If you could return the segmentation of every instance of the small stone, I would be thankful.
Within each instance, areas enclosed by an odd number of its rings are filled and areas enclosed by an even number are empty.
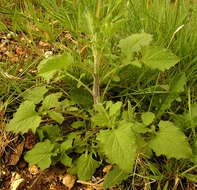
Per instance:
[[[21,74],[23,71],[23,69],[21,68],[18,70]]]
[[[44,55],[45,58],[47,58],[51,56],[52,54],[53,56],[53,52],[51,51],[46,51]]]
[[[49,47],[51,45],[47,42],[40,41],[39,44],[41,46],[45,47]]]
[[[30,173],[30,174],[35,175],[37,175],[39,172],[39,170],[37,166],[33,165],[28,168],[28,169]]]
[[[67,174],[63,177],[62,182],[66,187],[68,187],[69,190],[73,187],[75,183],[76,177],[69,174]]]
[[[11,32],[7,34],[7,39],[13,39],[11,38],[15,35],[13,34],[15,33]]]
[[[12,53],[8,51],[7,50],[4,54],[8,56],[8,57],[12,57]]]

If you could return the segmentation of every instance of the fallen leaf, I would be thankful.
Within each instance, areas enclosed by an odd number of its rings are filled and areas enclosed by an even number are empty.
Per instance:
[[[16,165],[18,162],[20,158],[23,151],[24,146],[24,142],[23,142],[19,144],[18,144],[14,150],[14,151],[11,155],[9,160],[8,165]]]
[[[35,136],[33,132],[32,131],[28,131],[25,141],[25,145],[24,145],[26,149],[32,149],[35,144]]]
[[[25,180],[22,178],[21,177],[18,173],[15,172],[13,173],[12,174],[11,182],[9,183],[11,183],[10,188],[10,190],[18,190],[22,188],[24,184]]]
[[[49,34],[44,30],[42,30],[43,33],[46,39],[49,40],[50,38]]]
[[[50,43],[41,41],[39,43],[40,46],[46,47],[50,47]]]
[[[112,165],[108,165],[103,168],[103,173],[107,173],[112,169]]]
[[[84,189],[86,190],[93,190],[95,189],[91,186],[89,186]]]
[[[24,54],[24,49],[22,47],[18,47],[16,50],[16,53],[20,55]]]

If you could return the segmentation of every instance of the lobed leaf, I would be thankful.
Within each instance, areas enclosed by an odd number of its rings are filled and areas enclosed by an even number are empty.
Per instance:
[[[69,138],[65,140],[61,145],[61,150],[62,152],[67,150],[71,148],[72,148],[73,140],[75,138]]]
[[[84,181],[90,179],[94,173],[96,169],[97,168],[98,168],[100,164],[95,160],[93,159],[91,154],[83,154],[78,158],[77,163],[77,172],[79,180],[83,180]]]
[[[119,115],[121,110],[122,102],[117,102],[113,104],[111,104],[109,111],[109,116],[111,117],[115,115],[119,116],[117,115]]]
[[[110,171],[109,171],[104,181],[103,185],[104,189],[106,189],[112,187],[112,186],[120,184],[123,180],[125,180],[129,177],[128,173],[125,172],[120,169],[119,168],[117,165]]]
[[[55,111],[51,111],[53,112],[49,112],[49,115],[51,118],[52,119],[55,121],[56,121],[60,124],[62,124],[63,120],[64,122],[64,118],[62,114],[62,113],[57,112]]]
[[[102,104],[96,104],[98,105],[94,105],[95,110],[99,112],[96,114],[91,118],[94,124],[100,126],[110,126],[111,124],[111,122],[109,116],[107,112],[103,106]]]
[[[35,104],[36,104],[40,103],[43,99],[45,93],[48,91],[46,87],[44,86],[40,87],[36,87],[25,92],[24,95],[23,94],[25,100],[31,101]]]
[[[69,54],[64,54],[60,56],[59,55],[55,56],[52,56],[48,58],[41,61],[38,67],[39,75],[42,76],[48,83],[51,80],[55,73],[63,68],[65,68],[69,66],[72,62],[72,56]]]
[[[82,87],[78,88],[73,88],[70,92],[70,97],[73,102],[79,105],[86,107],[88,107],[88,108],[92,106],[93,104],[93,98],[91,94],[85,89]]]
[[[133,34],[130,36],[124,39],[120,40],[119,44],[119,48],[120,47],[122,52],[126,55],[127,55],[132,52],[136,52],[141,50],[141,47],[149,45],[152,40],[152,36],[151,34],[143,33],[145,32],[138,34]]]
[[[180,61],[180,59],[167,49],[159,47],[153,46],[147,46],[149,47],[144,47],[142,50],[142,62],[149,67],[153,69],[157,69],[161,71],[164,71],[171,68],[172,67]]]
[[[26,101],[22,103],[15,114],[14,115],[13,119],[11,120],[7,126],[6,130],[9,131],[11,131],[15,133],[25,133],[29,131],[27,130],[32,130],[35,134],[35,132],[41,121],[41,117],[39,116],[37,112],[35,112],[35,106],[33,102],[31,101]]]
[[[36,131],[38,135],[40,140],[42,141],[45,138],[47,138],[53,142],[57,140],[58,138],[58,141],[61,137],[60,132],[60,127],[57,125],[51,125],[47,124],[49,125],[45,125],[37,129],[37,131]]]
[[[42,106],[43,109],[48,110],[52,108],[54,108],[60,106],[61,104],[58,100],[62,95],[62,93],[60,92],[56,93],[54,93],[47,96],[45,98],[43,101]]]
[[[184,91],[184,87],[186,84],[187,80],[184,72],[180,72],[182,73],[177,74],[172,81],[170,85],[170,91],[168,95],[162,100],[161,105],[160,105],[156,115],[157,118],[159,118],[165,111],[166,110],[170,108],[171,104],[175,99],[179,97],[179,93]]]
[[[62,153],[60,158],[60,162],[66,166],[69,167],[73,166],[72,165],[72,158],[71,158],[67,155],[68,154]]]
[[[47,168],[51,165],[51,156],[53,155],[52,151],[54,147],[54,146],[49,140],[45,140],[44,142],[37,143],[32,149],[25,154],[25,160],[31,165],[36,165],[42,169],[43,170]]]
[[[189,144],[186,139],[186,137],[182,131],[178,128],[174,126],[174,124],[168,121],[161,121],[159,124],[159,130],[156,134],[156,137],[152,139],[149,143],[149,145],[153,150],[156,154],[157,156],[164,155],[168,158],[172,158],[173,157],[177,159],[186,158],[190,158],[192,155],[192,151]]]
[[[141,114],[143,115],[141,117],[144,124],[147,125],[151,124],[154,120],[155,119],[155,115],[151,112],[146,112]]]
[[[121,169],[127,172],[131,172],[134,162],[134,160],[136,156],[136,148],[135,137],[131,129],[131,123],[125,122],[121,122],[117,129],[107,130],[103,130],[98,134],[97,135],[97,139],[100,143],[101,149],[106,155],[109,160],[113,163],[117,164],[120,168]]]

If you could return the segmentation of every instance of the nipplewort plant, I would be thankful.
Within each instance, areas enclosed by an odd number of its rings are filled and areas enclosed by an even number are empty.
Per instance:
[[[120,0],[98,1],[96,5],[94,0],[87,1],[83,0],[75,3],[72,8],[76,10],[73,14],[67,14],[66,21],[70,20],[69,27],[70,31],[84,37],[79,37],[80,41],[85,41],[87,47],[88,55],[83,57],[75,48],[70,52],[66,52],[42,60],[38,66],[38,77],[44,81],[43,85],[36,86],[23,92],[23,101],[10,121],[7,126],[7,131],[23,134],[30,130],[38,137],[38,143],[23,156],[30,165],[36,165],[43,170],[58,162],[70,168],[69,172],[77,175],[80,180],[87,180],[91,178],[99,167],[104,163],[113,164],[113,169],[109,171],[102,186],[106,189],[112,186],[119,184],[124,180],[135,176],[137,159],[140,155],[145,159],[162,156],[169,160],[186,160],[195,163],[197,154],[196,147],[195,124],[196,119],[195,110],[195,104],[191,112],[184,115],[177,115],[169,118],[171,105],[175,102],[180,100],[187,81],[185,73],[181,72],[175,75],[171,81],[163,84],[155,78],[157,83],[152,92],[153,96],[151,102],[156,101],[155,109],[151,109],[141,112],[136,111],[135,106],[129,98],[121,99],[116,98],[112,99],[106,95],[125,78],[121,75],[129,67],[133,69],[129,76],[136,75],[137,70],[142,74],[150,72],[162,76],[166,72],[176,66],[180,59],[167,48],[154,45],[153,35],[145,32],[137,33],[122,37],[121,29],[127,21],[127,4]],[[53,90],[49,86],[63,80],[72,85],[71,89]],[[187,118],[187,127],[194,132],[190,142],[184,127],[179,122]],[[67,116],[72,116],[71,125],[67,126]],[[43,1],[43,6],[50,6],[49,2]],[[51,13],[55,14],[54,10],[50,8]],[[153,166],[149,165],[154,173]],[[159,95],[155,96],[158,90]]]

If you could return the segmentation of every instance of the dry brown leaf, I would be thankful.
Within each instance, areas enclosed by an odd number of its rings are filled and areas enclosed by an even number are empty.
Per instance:
[[[93,190],[95,189],[91,186],[89,186],[84,189],[86,190]]]
[[[14,172],[15,173],[12,173],[11,183],[10,181],[11,184],[10,187],[10,190],[17,190],[22,189],[22,188],[24,184],[25,180],[22,178],[21,177],[18,173]]]
[[[9,160],[8,165],[16,165],[18,162],[20,158],[23,151],[24,146],[24,142],[20,142],[22,143],[18,144],[14,150],[14,151],[11,155]]]
[[[50,38],[49,34],[44,30],[42,30],[43,33],[46,39],[49,40]]]
[[[50,43],[41,41],[39,43],[40,46],[45,47],[50,47]]]
[[[23,48],[22,47],[18,47],[16,50],[16,53],[19,55],[21,55],[25,53]]]
[[[103,173],[107,173],[111,170],[113,166],[112,165],[108,165],[103,168]]]
[[[35,136],[33,132],[32,131],[28,131],[25,141],[25,145],[24,145],[26,149],[32,149],[35,144]]]

